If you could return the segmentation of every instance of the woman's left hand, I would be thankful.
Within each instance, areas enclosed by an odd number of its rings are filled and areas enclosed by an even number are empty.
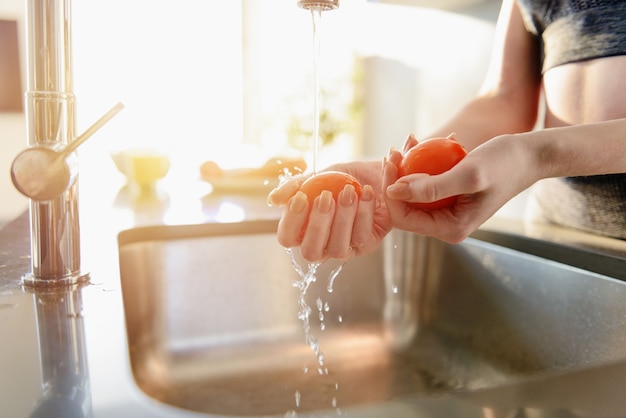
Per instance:
[[[539,177],[528,151],[522,140],[514,135],[505,135],[490,140],[468,153],[466,157],[451,169],[439,175],[413,174],[398,178],[398,166],[403,156],[399,151],[391,150],[384,163],[382,187],[386,205],[393,227],[424,235],[432,236],[451,243],[459,243],[489,218],[510,199],[534,183]],[[412,202],[432,202],[451,196],[458,196],[458,200],[452,207],[429,211],[417,209],[407,203]],[[404,150],[408,149],[413,144],[405,143]]]

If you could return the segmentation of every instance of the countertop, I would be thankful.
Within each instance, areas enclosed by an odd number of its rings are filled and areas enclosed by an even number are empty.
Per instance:
[[[96,190],[89,184],[98,174],[89,172],[81,181],[81,225],[83,265],[90,275],[90,284],[61,292],[33,291],[22,287],[21,276],[30,270],[29,229],[28,213],[23,214],[0,230],[0,363],[0,415],[7,418],[36,416],[91,417],[193,417],[202,415],[169,407],[147,397],[134,384],[129,362],[118,266],[117,235],[119,231],[141,225],[210,222],[229,222],[247,219],[273,219],[279,216],[279,210],[267,207],[264,196],[214,195],[200,183],[184,192],[174,187],[144,196],[134,195],[118,180]],[[497,410],[485,409],[481,399],[489,394],[478,394],[470,399],[461,396],[447,399],[451,416],[461,416],[498,417]],[[555,235],[550,232],[535,232],[534,235],[554,238],[592,247],[626,257],[626,242],[593,237],[583,241],[583,235]],[[626,402],[616,393],[588,393],[592,401],[585,406],[622,403],[626,415]],[[430,401],[425,402],[418,409],[399,402],[394,416],[422,416]],[[612,386],[622,389],[626,383],[626,364],[621,364],[611,368]],[[545,388],[548,384],[503,390],[499,396],[509,398]],[[503,228],[519,232],[524,229],[519,225],[495,220],[484,228]],[[346,416],[372,417],[381,416],[375,407],[366,411],[345,412]],[[607,411],[585,416],[619,416],[610,407]],[[556,402],[569,394],[564,388],[552,399]],[[594,382],[591,372],[584,380]],[[59,409],[64,412],[55,415],[53,411]]]
[[[8,418],[37,417],[186,417],[199,415],[169,408],[145,396],[134,384],[129,364],[118,266],[117,235],[119,231],[133,227],[157,224],[191,224],[205,222],[234,222],[246,219],[276,219],[279,215],[279,210],[268,207],[264,193],[245,195],[213,193],[209,185],[199,180],[188,181],[183,187],[178,187],[177,180],[164,179],[154,190],[140,192],[125,184],[124,178],[109,165],[82,168],[80,183],[81,260],[84,272],[90,275],[90,284],[58,292],[33,290],[22,286],[21,276],[30,271],[29,215],[28,210],[0,229],[0,385],[0,416]]]

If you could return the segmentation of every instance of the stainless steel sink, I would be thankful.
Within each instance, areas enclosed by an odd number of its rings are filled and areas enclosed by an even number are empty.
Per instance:
[[[145,227],[124,231],[119,236],[120,267],[131,367],[137,386],[150,397],[175,407],[221,416],[287,416],[321,411],[342,412],[406,398],[444,400],[451,394],[480,393],[531,379],[597,367],[626,359],[626,285],[620,280],[482,240],[470,238],[460,245],[448,245],[436,240],[393,231],[377,253],[351,259],[344,265],[329,294],[327,279],[337,263],[323,263],[305,297],[312,310],[311,329],[325,358],[322,365],[305,341],[302,321],[298,317],[298,290],[291,285],[298,277],[285,250],[276,243],[276,221],[255,221],[243,223]],[[512,239],[491,233],[490,240],[504,239],[512,248]]]

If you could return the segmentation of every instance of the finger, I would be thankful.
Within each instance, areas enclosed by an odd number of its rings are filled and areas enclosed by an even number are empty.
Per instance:
[[[403,158],[403,154],[393,148],[391,148],[387,156],[386,161],[390,162],[392,164],[397,168]]]
[[[398,189],[397,184],[403,184],[398,179],[398,170],[396,164],[390,161],[391,154],[389,157],[384,160],[383,167],[382,189],[385,191],[383,195],[389,214],[392,219],[405,216],[405,204],[402,199],[396,199],[393,192]]]
[[[353,227],[351,241],[353,246],[358,254],[369,252],[370,246],[375,245],[374,230],[374,216],[376,204],[374,191],[371,185],[365,185],[363,188],[362,195],[358,205]]]
[[[327,247],[327,256],[331,258],[344,259],[348,258],[352,251],[351,244],[352,232],[358,205],[358,198],[354,186],[350,185],[346,185],[340,193],[338,197],[334,218]]]
[[[390,149],[388,155],[384,158],[382,170],[383,170],[382,186],[382,190],[386,190],[389,186],[395,183],[398,179],[398,165],[402,159],[402,154],[394,149]]]
[[[329,238],[335,211],[335,202],[331,191],[325,190],[314,200],[309,217],[305,232],[300,246],[302,255],[309,262],[322,261],[327,258],[326,248]]]
[[[278,242],[284,247],[289,248],[299,246],[302,240],[302,231],[306,224],[308,216],[309,205],[307,196],[302,192],[297,192],[289,201],[285,208],[278,224],[277,233]]]
[[[405,141],[403,147],[403,152],[407,152],[409,149],[418,144],[418,141],[413,134],[409,134],[409,135]]]
[[[397,163],[394,163],[395,159],[394,155],[390,155],[384,166],[383,173],[383,190],[385,190],[384,197],[388,212],[393,224],[401,229],[407,229],[419,231],[415,228],[424,222],[430,222],[430,217],[428,213],[420,210],[417,210],[408,205],[404,199],[397,199],[393,197],[394,188],[398,185],[402,185],[404,180],[407,176],[403,177],[398,181],[398,174]]]
[[[304,180],[304,177],[300,176],[291,177],[286,180],[282,182],[274,189],[268,194],[267,202],[269,205],[277,207],[286,205],[291,197],[299,190],[300,186]]]

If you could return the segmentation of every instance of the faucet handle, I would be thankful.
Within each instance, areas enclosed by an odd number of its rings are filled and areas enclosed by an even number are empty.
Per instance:
[[[39,146],[26,149],[19,153],[14,160],[11,167],[11,178],[16,189],[25,196],[37,201],[45,201],[50,200],[58,196],[70,187],[76,177],[77,171],[76,155],[72,154],[64,158],[62,153],[50,148]]]
[[[40,146],[29,148],[19,153],[12,163],[11,176],[13,183],[17,190],[25,196],[38,201],[45,201],[53,199],[68,189],[75,180],[78,166],[74,151],[120,111],[125,107],[122,103],[118,103],[99,119],[82,134],[64,148],[57,144],[57,149]]]

